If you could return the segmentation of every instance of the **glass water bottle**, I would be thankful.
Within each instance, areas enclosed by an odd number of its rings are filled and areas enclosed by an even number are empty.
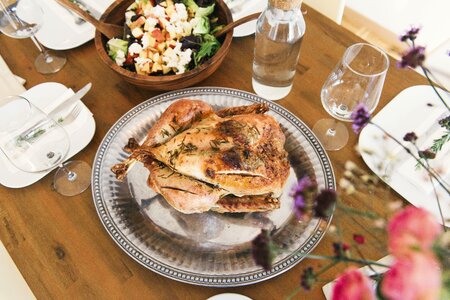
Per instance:
[[[253,88],[256,93],[266,99],[273,100],[278,100],[288,95],[292,87],[300,52],[301,43],[306,28],[304,19],[300,9],[302,0],[269,0],[268,6],[258,19],[256,30],[252,82]]]

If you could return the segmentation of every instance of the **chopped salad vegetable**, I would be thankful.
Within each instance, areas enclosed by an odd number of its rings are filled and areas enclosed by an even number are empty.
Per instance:
[[[218,24],[218,18],[214,16],[215,0],[137,0],[127,8],[125,15],[126,23],[126,33],[124,39],[114,38],[107,42],[108,55],[120,66],[143,75],[168,74],[181,74],[199,65],[214,55],[221,46],[220,42],[214,37],[213,33],[219,30],[224,26]]]

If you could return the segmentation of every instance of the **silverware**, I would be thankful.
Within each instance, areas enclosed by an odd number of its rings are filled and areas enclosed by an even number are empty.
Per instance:
[[[75,24],[80,25],[84,24],[85,23],[87,22],[85,20],[81,18],[70,10],[65,7],[61,5],[60,6],[62,7],[73,17]]]
[[[83,0],[72,0],[70,1],[77,5],[82,9],[89,13],[94,17],[99,20],[102,14],[102,13],[98,11],[88,4]]]
[[[62,119],[60,123],[62,125],[68,124],[74,121],[79,115],[83,109],[83,105],[79,103],[77,103],[69,113],[63,118]]]
[[[92,83],[88,83],[81,89],[76,93],[60,104],[49,112],[48,115],[50,117],[56,121],[58,121],[58,117],[60,116],[61,111],[77,102],[79,100],[91,89],[92,85]]]

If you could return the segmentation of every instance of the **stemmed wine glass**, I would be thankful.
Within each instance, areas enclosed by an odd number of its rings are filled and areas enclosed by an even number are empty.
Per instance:
[[[313,131],[321,142],[326,150],[338,150],[345,146],[348,140],[348,132],[346,126],[336,120],[351,122],[350,116],[353,110],[359,103],[363,103],[368,109],[372,113],[375,109],[379,101],[387,71],[389,67],[389,59],[385,52],[381,49],[375,46],[364,43],[358,43],[348,47],[342,58],[325,82],[321,91],[321,102],[325,109],[334,119],[324,119],[318,121],[313,127]]]
[[[37,40],[34,36],[35,34],[42,26],[44,18],[44,13],[41,7],[37,4],[35,0],[0,0],[0,32],[1,32],[10,37],[18,39],[31,38],[41,53],[38,56],[35,61],[35,66],[38,72],[44,74],[48,74],[55,73],[61,69],[66,63],[66,58],[62,53],[58,53],[45,49]]]
[[[70,147],[70,141],[67,133],[61,125],[56,121],[49,117],[25,98],[18,96],[10,96],[0,101],[0,149],[15,167],[25,172],[40,172],[47,171],[59,166],[59,168],[54,176],[53,185],[54,189],[61,194],[67,196],[71,196],[79,194],[88,188],[90,184],[91,167],[86,163],[81,161],[72,161],[64,163]]]

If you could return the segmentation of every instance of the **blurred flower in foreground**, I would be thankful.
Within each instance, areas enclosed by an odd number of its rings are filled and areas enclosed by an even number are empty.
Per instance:
[[[271,238],[268,230],[262,229],[260,234],[252,241],[252,255],[254,260],[256,264],[262,266],[268,272],[271,268],[273,257],[274,256],[272,250],[273,247]]]
[[[322,190],[316,197],[314,203],[314,214],[316,217],[320,217],[325,218],[330,216],[333,212],[337,198],[337,195],[335,191],[330,189],[326,189],[328,190]]]
[[[365,243],[365,239],[363,235],[358,234],[354,234],[353,236],[353,240],[358,244],[361,245]]]
[[[349,268],[338,278],[333,288],[333,293],[332,300],[375,300],[372,287],[369,279],[358,270],[354,268]]]
[[[294,198],[294,211],[296,215],[297,219],[301,219],[303,216],[312,205],[311,204],[313,198],[317,190],[317,186],[311,180],[308,176],[303,176],[298,182],[292,189],[290,196]]]
[[[363,127],[364,127],[369,123],[370,119],[370,114],[367,108],[363,103],[359,103],[355,108],[351,114],[351,118],[353,122],[352,127],[354,132],[357,134],[361,131]]]
[[[414,132],[410,132],[406,134],[405,135],[403,138],[404,141],[415,143],[418,138],[417,136]]]
[[[405,256],[397,259],[388,271],[384,275],[381,284],[381,292],[386,299],[393,300],[430,300],[439,299],[441,283],[441,274],[438,263],[435,259],[433,255],[419,252],[412,252]]]
[[[436,153],[435,153],[429,149],[424,150],[418,151],[418,154],[420,158],[427,159],[434,159],[436,157]]]
[[[400,37],[400,41],[405,42],[409,41],[407,40],[413,41],[416,39],[418,34],[420,30],[420,28],[416,27],[411,27],[406,33],[401,36]]]
[[[314,272],[312,267],[306,267],[308,268],[304,269],[300,279],[301,279],[301,286],[306,290],[310,290],[316,281],[316,276],[315,278]]]
[[[388,234],[388,239],[389,251],[393,254],[399,256],[414,251],[430,251],[435,240],[442,231],[442,227],[431,214],[424,210],[413,206],[409,206],[393,216],[389,223],[387,228]]]
[[[402,68],[410,67],[414,69],[415,68],[422,65],[425,60],[425,47],[421,46],[417,46],[419,47],[414,47],[407,51],[407,52],[403,53],[401,60],[398,64],[399,67]]]

